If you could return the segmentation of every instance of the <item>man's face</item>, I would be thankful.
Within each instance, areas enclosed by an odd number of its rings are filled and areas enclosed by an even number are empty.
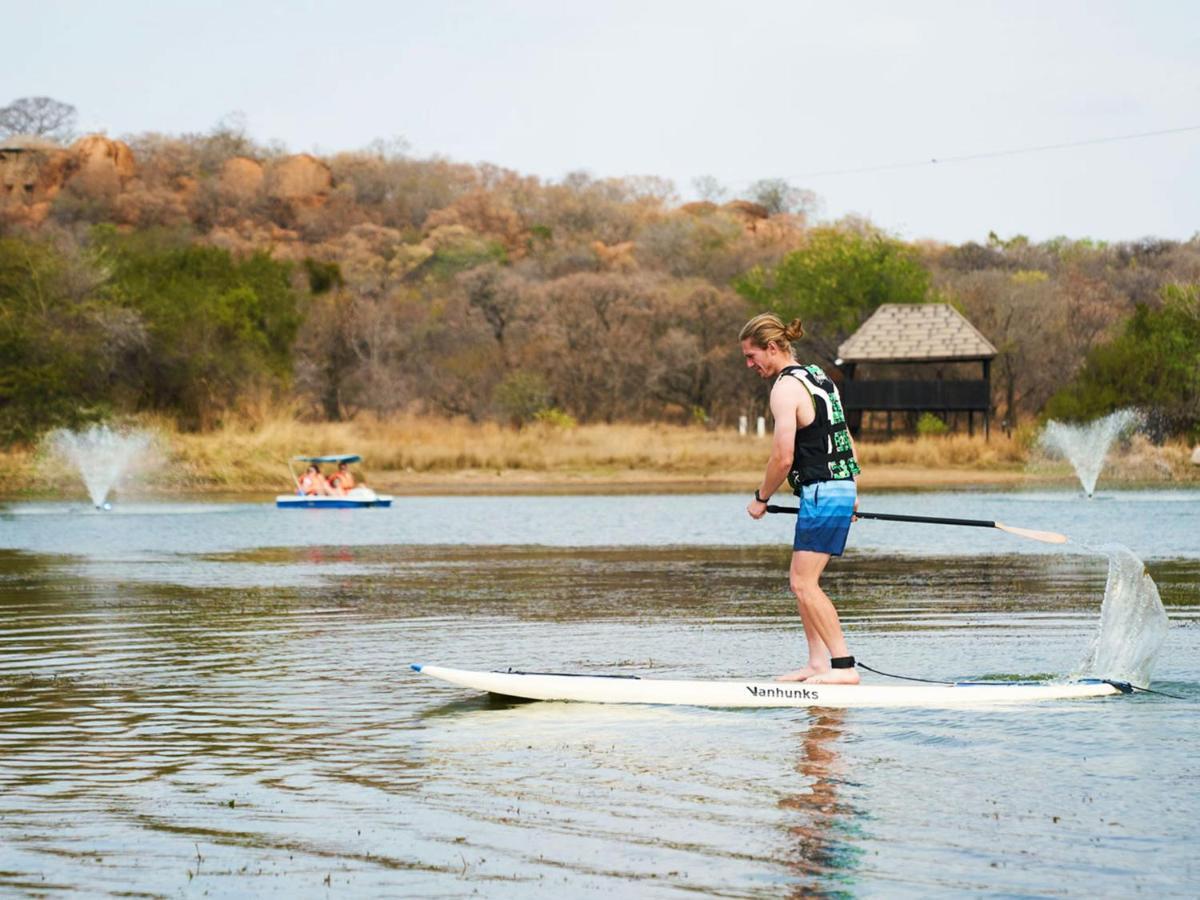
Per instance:
[[[741,342],[742,351],[748,367],[754,370],[763,378],[771,378],[775,373],[775,358],[776,354],[773,344],[769,344],[767,348],[762,348],[755,345],[751,339],[746,339]]]

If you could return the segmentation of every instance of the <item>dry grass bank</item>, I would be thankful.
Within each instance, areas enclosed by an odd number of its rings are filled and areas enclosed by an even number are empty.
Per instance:
[[[182,434],[163,422],[145,420],[139,425],[155,434],[155,446],[125,486],[125,492],[277,493],[291,489],[286,460],[299,453],[361,453],[367,482],[378,489],[401,492],[574,490],[745,488],[759,480],[768,451],[768,439],[740,436],[734,431],[660,424],[591,425],[568,428],[539,424],[518,430],[491,422],[405,417],[382,421],[366,418],[347,423],[305,423],[279,415],[202,434]],[[992,435],[990,440],[962,435],[859,443],[864,489],[1073,482],[1072,470],[1065,463],[1046,461],[1029,448],[1029,436]],[[1191,450],[1180,443],[1157,448],[1140,438],[1115,451],[1105,476],[1108,481],[1200,483],[1200,469],[1187,461]],[[45,451],[9,451],[0,458],[26,496],[59,495],[83,490],[78,477],[62,460]]]

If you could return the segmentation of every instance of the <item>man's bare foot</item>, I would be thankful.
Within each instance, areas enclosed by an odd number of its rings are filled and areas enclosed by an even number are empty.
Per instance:
[[[814,676],[830,670],[827,668],[819,669],[810,664],[801,669],[786,673],[775,678],[777,682],[799,682],[809,680]]]
[[[806,679],[807,684],[860,684],[860,677],[857,671],[851,667],[844,669],[831,669],[825,672],[818,673]]]

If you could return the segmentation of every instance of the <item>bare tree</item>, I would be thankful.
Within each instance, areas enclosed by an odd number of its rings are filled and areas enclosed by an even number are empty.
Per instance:
[[[1037,270],[1007,271],[993,269],[971,273],[948,281],[946,285],[961,304],[968,318],[999,351],[995,364],[995,384],[993,390],[997,407],[1003,402],[1003,417],[1015,425],[1022,414],[1036,413],[1057,388],[1071,377],[1079,362],[1079,356],[1071,352],[1063,336],[1069,327],[1061,295],[1047,275]]]
[[[540,306],[546,313],[531,338],[537,350],[537,361],[545,373],[556,404],[583,420],[612,422],[619,417],[645,415],[647,403],[643,365],[652,324],[653,307],[659,302],[661,291],[655,280],[639,275],[577,273],[545,283]]]
[[[477,267],[460,276],[459,280],[465,291],[469,308],[482,315],[486,321],[497,344],[502,358],[507,362],[508,354],[506,337],[513,325],[522,315],[522,297],[520,281],[494,264]]]
[[[785,180],[778,178],[756,180],[750,187],[749,192],[752,199],[766,208],[772,215],[780,213],[797,213],[805,215],[813,215],[819,206],[816,194],[811,191],[794,187]]]
[[[629,175],[620,180],[621,185],[628,194],[629,198],[634,201],[649,201],[665,205],[669,205],[678,201],[678,192],[674,183],[671,179],[650,175]]]
[[[700,200],[716,203],[721,202],[728,195],[728,191],[714,175],[702,175],[692,179],[691,183],[694,191]]]
[[[19,98],[0,110],[0,135],[5,136],[24,134],[48,137],[65,143],[73,138],[77,112],[74,106],[45,96]]]

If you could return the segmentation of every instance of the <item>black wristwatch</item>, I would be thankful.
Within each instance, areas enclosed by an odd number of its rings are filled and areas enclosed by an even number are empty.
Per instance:
[[[759,493],[757,487],[754,492],[754,499],[758,502],[766,504],[770,498],[762,498]]]

